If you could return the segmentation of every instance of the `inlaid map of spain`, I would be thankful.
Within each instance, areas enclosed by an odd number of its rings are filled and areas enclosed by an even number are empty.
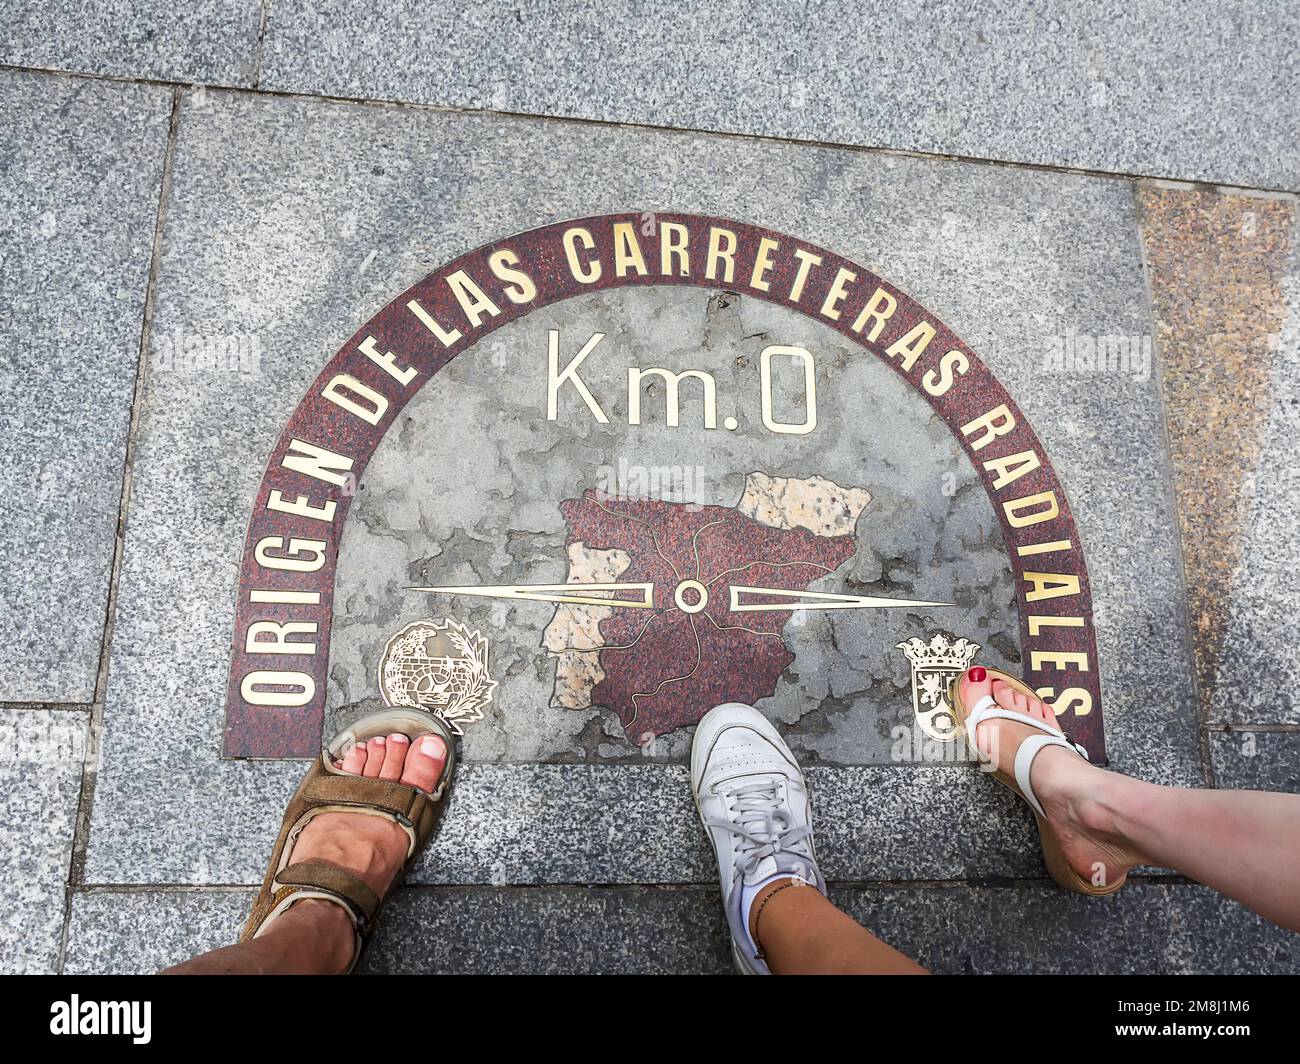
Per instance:
[[[747,477],[742,498],[734,508],[611,496],[592,490],[560,504],[567,526],[568,584],[646,585],[643,601],[624,601],[618,592],[593,592],[593,597],[609,598],[613,605],[559,605],[543,636],[543,645],[557,663],[553,704],[568,708],[609,707],[617,713],[632,740],[642,742],[695,722],[714,705],[726,701],[756,702],[773,694],[779,677],[794,659],[780,635],[792,612],[781,593],[806,592],[812,583],[833,572],[855,553],[855,522],[872,497],[865,489],[840,486],[821,478],[791,479],[754,472]]]

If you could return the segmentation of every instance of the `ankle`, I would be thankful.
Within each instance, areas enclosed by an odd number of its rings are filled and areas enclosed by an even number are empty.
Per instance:
[[[279,917],[267,932],[266,937],[281,935],[298,940],[310,953],[315,962],[311,968],[329,974],[342,974],[350,968],[356,949],[356,937],[351,918],[340,904],[318,898],[307,898],[295,903]]]
[[[1033,784],[1037,796],[1052,817],[1062,819],[1091,836],[1110,842],[1121,842],[1126,811],[1134,804],[1130,788],[1136,781],[1085,762],[1063,751],[1047,750],[1040,755],[1042,770],[1035,764]]]
[[[787,888],[796,885],[797,881],[787,875],[765,883],[750,900],[746,919],[750,937],[754,946],[761,951],[762,946],[758,931],[760,918],[768,904],[775,896]]]
[[[1091,775],[1087,789],[1077,796],[1073,805],[1074,813],[1083,829],[1090,835],[1137,854],[1131,830],[1135,811],[1142,801],[1142,791],[1149,785],[1117,773],[1097,768]]]

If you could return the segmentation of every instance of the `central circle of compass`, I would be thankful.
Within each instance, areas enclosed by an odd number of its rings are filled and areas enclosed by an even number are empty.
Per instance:
[[[698,580],[688,579],[680,582],[674,592],[674,600],[678,608],[689,615],[701,612],[708,603],[708,594],[706,586]],[[688,590],[697,593],[697,601],[690,603],[686,602],[685,594]]]

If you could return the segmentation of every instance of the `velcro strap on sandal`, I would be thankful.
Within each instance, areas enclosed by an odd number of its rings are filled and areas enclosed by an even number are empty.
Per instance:
[[[389,813],[418,828],[430,805],[429,796],[413,787],[400,783],[348,775],[321,773],[306,784],[301,796],[310,803],[318,805],[363,805]]]
[[[322,861],[305,860],[291,865],[277,874],[275,881],[277,888],[295,887],[322,892],[334,896],[346,904],[353,914],[354,922],[363,933],[368,929],[380,906],[381,898],[362,880],[353,873]]]

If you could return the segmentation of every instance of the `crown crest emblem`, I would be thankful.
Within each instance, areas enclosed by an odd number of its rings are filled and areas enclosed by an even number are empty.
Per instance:
[[[952,679],[967,669],[981,646],[965,638],[950,639],[942,633],[935,633],[928,642],[918,637],[897,644],[911,663],[913,705],[918,725],[926,735],[941,742],[954,742],[960,734],[954,710],[949,702],[948,691]]]
[[[930,669],[954,669],[964,672],[981,647],[965,638],[959,638],[951,642],[941,633],[935,633],[928,643],[916,636],[897,645],[917,670]]]

